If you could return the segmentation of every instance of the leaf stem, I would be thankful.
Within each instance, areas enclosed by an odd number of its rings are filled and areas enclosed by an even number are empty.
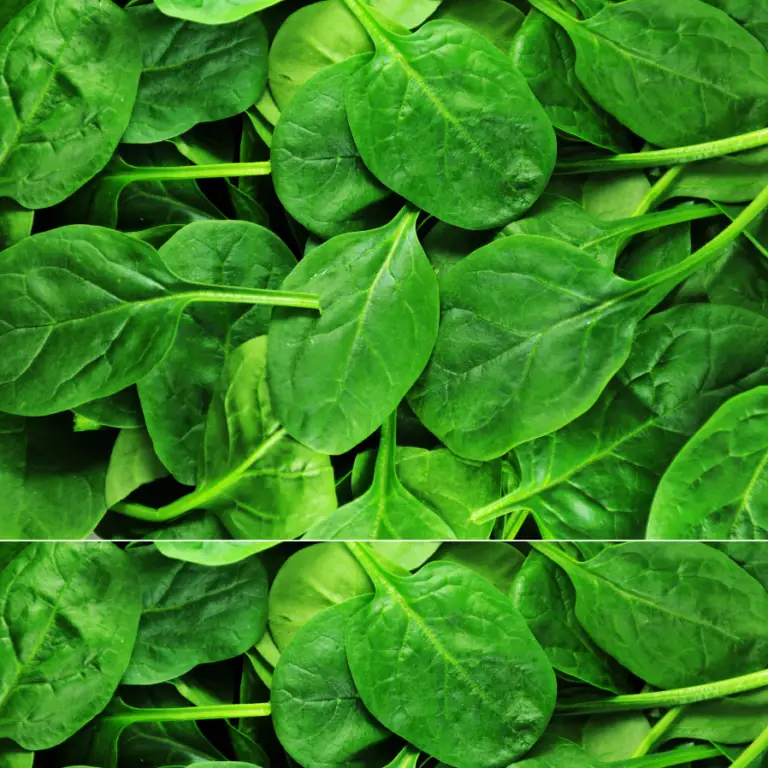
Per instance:
[[[188,294],[191,302],[247,304],[288,307],[318,310],[322,309],[318,295],[295,292],[229,287],[225,289],[220,289],[214,286],[205,286],[201,285],[202,291]]]
[[[267,161],[247,163],[219,163],[208,165],[170,166],[160,166],[150,167],[130,166],[130,171],[122,167],[114,173],[106,172],[102,178],[109,178],[128,183],[146,181],[194,180],[208,178],[222,178],[256,176],[263,176],[271,174],[271,163]]]
[[[393,480],[396,481],[396,443],[397,409],[395,409],[381,426],[380,442],[374,469],[374,482],[380,487],[383,498]]]
[[[364,28],[375,43],[383,39],[387,39],[387,35],[384,29],[377,19],[374,17],[360,0],[343,0],[346,6]]]
[[[680,263],[634,283],[635,287],[627,296],[644,292],[668,282],[678,284],[695,272],[700,266],[719,254],[726,247],[740,236],[747,228],[768,206],[768,186],[767,184],[754,200],[721,232],[715,237]]]
[[[768,670],[761,671],[720,681],[684,688],[616,696],[586,701],[574,701],[558,705],[556,709],[557,714],[571,716],[589,714],[644,710],[658,707],[665,708],[722,698],[727,696],[768,686]]]
[[[251,717],[262,717],[271,715],[271,703],[258,703],[256,704],[241,704],[192,707],[142,709],[129,707],[114,714],[105,714],[102,720],[122,721],[128,723],[152,722],[193,721]]]
[[[748,768],[759,757],[768,750],[768,728],[767,726],[754,742],[742,752],[740,756],[732,763],[731,768]]]
[[[615,155],[608,157],[577,161],[568,161],[558,164],[554,170],[557,175],[580,174],[683,164],[714,158],[768,145],[768,128],[758,130],[714,141],[681,147]]]
[[[679,720],[685,710],[685,706],[676,706],[667,711],[663,717],[656,723],[648,734],[647,734],[633,752],[632,757],[642,757],[653,751],[664,739],[666,735],[674,724]]]
[[[674,166],[666,171],[653,185],[648,191],[638,205],[633,213],[633,217],[641,216],[646,214],[654,208],[664,197],[669,189],[675,182],[683,171],[685,167],[683,164]]]

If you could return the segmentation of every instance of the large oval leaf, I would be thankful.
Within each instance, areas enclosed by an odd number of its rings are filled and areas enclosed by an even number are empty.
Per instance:
[[[388,187],[441,220],[468,229],[486,229],[505,224],[525,212],[544,190],[554,165],[556,146],[552,125],[515,66],[494,45],[478,33],[456,22],[432,21],[410,36],[396,34],[382,26],[360,0],[350,0],[349,5],[369,31],[377,49],[373,60],[354,75],[347,91],[347,109],[354,140],[367,167]]]
[[[762,386],[734,397],[722,406],[712,417],[685,445],[664,474],[655,495],[648,524],[647,537],[657,539],[768,539],[768,387]]]
[[[58,745],[92,720],[107,704],[112,697],[128,664],[137,632],[141,603],[139,586],[126,555],[112,543],[31,543],[0,572],[0,606],[4,617],[0,647],[0,738],[10,738],[26,749],[41,750]]]
[[[30,4],[8,24],[0,35],[0,138],[0,196],[9,196],[28,208],[44,208],[63,201],[99,172],[111,157],[128,123],[136,94],[141,66],[141,54],[138,36],[127,15],[110,0],[41,0]]]
[[[483,768],[507,766],[530,749],[543,732],[553,711],[556,685],[551,666],[520,615],[509,600],[483,578],[467,568],[449,563],[430,563],[413,576],[400,577],[386,571],[359,545],[354,545],[376,587],[376,597],[352,617],[347,630],[347,655],[353,677],[364,703],[377,719],[417,748],[456,768]],[[439,696],[424,696],[424,691],[441,691]]]
[[[571,579],[576,591],[576,617],[595,642],[629,670],[652,685],[662,689],[699,685],[764,669],[768,663],[768,595],[761,585],[725,555],[710,546],[696,542],[678,542],[673,546],[664,543],[636,542],[608,547],[587,562],[576,562],[551,543],[534,545],[564,569]]]
[[[277,417],[294,438],[317,450],[331,454],[345,453],[375,431],[394,410],[426,365],[436,336],[439,311],[437,281],[417,237],[415,228],[417,213],[404,209],[392,222],[380,229],[340,236],[318,247],[305,257],[284,283],[285,290],[309,290],[321,296],[322,314],[318,317],[302,311],[275,311],[269,333],[268,366],[270,388]]]
[[[130,143],[152,143],[178,136],[199,123],[219,120],[241,113],[258,101],[265,88],[267,73],[267,35],[263,24],[256,15],[225,26],[212,26],[173,19],[163,13],[153,4],[131,9],[130,14],[140,34],[143,54],[143,66],[136,102],[122,142]]]

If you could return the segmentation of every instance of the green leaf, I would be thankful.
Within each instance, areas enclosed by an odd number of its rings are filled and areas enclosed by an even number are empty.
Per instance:
[[[768,47],[768,8],[759,0],[704,0],[710,4],[724,11],[737,21],[749,32]]]
[[[8,24],[0,35],[0,69],[5,73],[0,83],[0,196],[11,197],[27,208],[44,208],[63,201],[99,172],[111,157],[128,123],[136,93],[141,66],[141,56],[138,37],[126,14],[110,0],[39,0],[31,3]]]
[[[307,312],[275,311],[269,333],[268,367],[270,388],[277,416],[291,436],[313,449],[332,454],[344,453],[372,434],[398,405],[426,365],[437,333],[439,299],[436,279],[416,236],[416,212],[404,209],[388,225],[376,230],[342,235],[319,246],[304,258],[283,284],[286,290],[308,290],[321,296],[322,314],[316,317]]]
[[[105,499],[107,508],[126,498],[141,486],[167,476],[168,472],[156,455],[151,439],[145,429],[129,429],[120,431],[113,447],[110,457],[105,480]]]
[[[509,50],[514,36],[524,22],[525,16],[518,8],[504,0],[444,0],[432,18],[459,22],[481,34],[506,54]]]
[[[281,0],[157,0],[156,5],[166,15],[202,24],[215,25],[232,23],[277,4]]]
[[[272,546],[272,542],[228,541],[178,541],[159,539],[154,543],[158,550],[166,557],[200,565],[219,567],[236,563],[264,550]]]
[[[341,0],[322,0],[302,7],[292,13],[280,27],[269,50],[269,84],[271,93],[280,109],[284,110],[301,86],[322,70],[360,54],[373,52],[373,46],[366,32]]]
[[[456,534],[440,516],[405,489],[398,476],[396,457],[396,413],[392,413],[382,430],[380,445],[371,486],[362,496],[343,506],[308,531],[307,538],[318,539],[374,540],[378,539],[405,540],[409,539],[440,540],[455,538]]]
[[[657,539],[765,539],[768,535],[768,387],[762,386],[736,396],[724,404],[684,446],[662,477],[653,500],[648,524],[647,537]]]
[[[256,15],[222,26],[210,26],[169,18],[153,4],[131,9],[130,15],[140,35],[143,55],[143,68],[133,112],[122,142],[147,144],[178,136],[199,123],[221,120],[243,112],[258,100],[265,88],[267,75],[267,36],[263,24]]]
[[[276,193],[288,212],[312,232],[322,238],[329,238],[349,232],[370,229],[390,220],[399,203],[392,199],[391,191],[379,183],[362,162],[348,125],[345,98],[347,84],[370,56],[357,56],[322,70],[302,86],[283,112],[274,132],[272,148],[272,166]]]
[[[578,21],[547,0],[534,0],[532,4],[558,22],[570,36],[576,48],[576,75],[594,100],[635,133],[650,143],[663,147],[675,147],[720,139],[764,127],[768,118],[768,52],[763,45],[722,12],[697,0],[628,0],[622,3],[611,3],[591,18]]]
[[[526,621],[533,634],[540,643],[553,667],[559,672],[595,687],[618,694],[630,689],[630,681],[628,673],[593,642],[577,620],[574,609],[576,595],[570,581],[563,571],[541,554],[532,552],[526,559],[509,592],[511,600]]]
[[[10,738],[26,750],[41,750],[56,746],[74,734],[100,712],[111,698],[127,666],[136,635],[141,607],[139,587],[127,556],[111,543],[38,543],[28,545],[0,574],[0,603],[4,617],[3,632],[5,639],[0,648],[0,738]],[[12,638],[24,641],[17,644]]]
[[[226,360],[239,345],[268,331],[271,308],[231,305],[197,305],[188,308],[182,316],[177,337],[165,358],[139,382],[138,389],[148,429],[159,457],[179,482],[194,486],[204,440],[205,416]],[[279,289],[285,278],[296,264],[296,259],[284,243],[270,231],[252,223],[239,221],[196,222],[185,227],[171,238],[160,250],[159,255],[168,268],[185,280],[212,285],[226,284],[255,289]]]
[[[206,417],[204,441],[197,490],[157,511],[158,519],[172,519],[195,509],[204,509],[214,511],[234,538],[255,539],[290,539],[301,535],[314,523],[327,517],[336,507],[333,470],[328,458],[291,439],[275,418],[266,382],[266,338],[259,337],[242,345],[229,356]]]
[[[265,570],[256,556],[231,565],[209,567],[167,558],[153,546],[131,550],[131,561],[141,580],[143,607],[136,644],[123,680],[127,685],[150,685],[173,679],[198,665],[235,657],[243,653],[260,639],[266,627],[267,605],[267,580]]]
[[[756,149],[710,160],[688,164],[670,191],[670,196],[703,198],[728,203],[744,203],[753,200],[768,183],[768,146]]]
[[[30,235],[34,220],[34,212],[23,208],[9,199],[0,199],[0,251],[14,245]]]
[[[129,387],[112,395],[77,406],[74,410],[77,417],[93,422],[99,426],[104,426],[119,429],[138,429],[144,427],[144,420],[136,387]]]
[[[366,768],[370,763],[365,758],[365,752],[391,738],[391,733],[366,710],[352,677],[347,660],[345,635],[356,614],[371,601],[371,597],[358,597],[324,609],[301,627],[282,654],[275,670],[270,697],[276,735],[289,755],[306,768],[323,768],[340,764],[352,768]]]
[[[762,586],[722,553],[700,542],[677,542],[674,547],[655,542],[633,542],[608,547],[587,562],[576,562],[552,544],[534,544],[567,572],[576,590],[576,617],[594,641],[621,664],[648,683],[661,689],[691,686],[733,677],[765,668],[768,663],[768,596]]]
[[[22,415],[47,415],[114,394],[140,380],[165,357],[173,342],[182,312],[193,301],[244,304],[271,303],[285,294],[236,287],[222,288],[183,281],[165,266],[154,249],[132,237],[102,228],[74,225],[35,235],[4,252],[0,267],[0,409]]]
[[[107,437],[72,433],[71,417],[64,414],[43,419],[29,419],[0,413],[0,495],[4,509],[0,517],[0,539],[16,540],[43,539],[80,539],[89,535],[107,511],[104,488],[111,440]]]
[[[520,471],[520,482],[496,507],[498,513],[522,508],[531,510],[539,524],[555,538],[604,539],[643,538],[651,505],[659,480],[687,439],[696,432],[720,405],[738,393],[768,382],[768,321],[753,313],[731,307],[695,304],[681,306],[650,316],[640,324],[631,355],[621,371],[589,411],[556,432],[518,446],[513,452]]]
[[[514,40],[510,53],[511,59],[523,75],[556,129],[613,152],[626,151],[629,147],[629,137],[625,128],[593,101],[576,76],[575,67],[576,52],[572,42],[561,28],[543,14],[532,9]]]
[[[530,755],[516,764],[521,768],[565,768],[598,768],[596,761],[592,759],[582,747],[564,738],[545,738],[536,746]]]
[[[636,756],[636,749],[643,743],[651,731],[651,726],[646,716],[639,712],[623,712],[604,715],[591,715],[583,727],[582,744],[586,752],[592,757],[601,762],[617,762],[631,759]]]
[[[401,577],[383,570],[361,545],[352,545],[376,586],[376,597],[352,617],[346,633],[347,656],[354,680],[366,707],[385,726],[431,756],[458,768],[505,766],[522,756],[541,736],[552,712],[555,696],[555,679],[547,659],[512,603],[485,579],[464,567],[448,563],[430,563],[413,576]],[[441,696],[424,696],[424,691],[440,690]]]
[[[359,0],[346,0],[376,44],[375,57],[354,75],[347,89],[347,113],[355,142],[367,167],[383,184],[440,220],[468,229],[487,229],[507,223],[527,210],[543,191],[552,171],[556,152],[555,136],[548,118],[512,62],[480,34],[456,22],[434,21],[407,37],[388,30],[370,14]]]
[[[681,718],[670,731],[667,738],[704,739],[726,744],[746,744],[756,739],[768,725],[768,690],[763,689],[711,701],[700,702],[686,707]]]
[[[443,543],[434,559],[457,564],[470,568],[492,584],[503,593],[508,593],[511,586],[524,561],[523,555],[513,546],[504,542],[464,541]]]
[[[372,594],[373,586],[365,571],[350,553],[344,544],[330,542],[313,544],[292,554],[281,567],[275,578],[269,593],[269,628],[278,648],[284,651],[299,630],[311,619],[326,608],[343,603],[361,595]]]
[[[639,287],[644,283],[631,283],[618,278],[581,250],[562,242],[537,236],[523,235],[500,239],[478,250],[451,269],[441,283],[442,318],[433,356],[426,370],[409,395],[409,403],[424,424],[458,455],[477,460],[491,460],[520,444],[560,428],[588,409],[628,356],[637,322],[661,297],[658,287],[649,293]]]

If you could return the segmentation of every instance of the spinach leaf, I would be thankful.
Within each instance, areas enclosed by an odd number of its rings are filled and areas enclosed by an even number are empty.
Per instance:
[[[577,620],[574,609],[575,597],[574,589],[564,572],[542,555],[533,552],[526,559],[509,592],[512,601],[541,645],[553,667],[559,672],[598,688],[616,693],[628,690],[630,686],[629,677],[624,669],[594,643]]]
[[[311,539],[356,539],[365,540],[388,539],[398,540],[407,539],[442,540],[455,538],[456,534],[445,521],[408,491],[398,478],[396,456],[396,413],[392,413],[382,428],[380,445],[371,486],[360,498],[339,508],[336,512],[310,529],[306,536]]]
[[[244,305],[198,305],[188,307],[181,318],[178,332],[172,347],[162,361],[139,382],[138,389],[147,426],[160,459],[181,483],[194,486],[204,439],[205,417],[224,364],[233,351],[243,343],[268,331],[271,309],[267,306],[248,307]],[[296,263],[296,259],[284,243],[273,233],[255,224],[239,221],[196,222],[185,227],[172,237],[159,251],[160,257],[170,270],[185,280],[214,286],[235,285],[245,288],[265,290],[278,289]]]
[[[410,36],[396,34],[382,25],[359,0],[346,0],[349,7],[367,29],[376,47],[375,57],[352,77],[347,90],[347,112],[354,140],[367,167],[385,185],[429,213],[446,222],[469,229],[487,229],[507,223],[525,211],[543,191],[552,170],[556,147],[550,122],[516,68],[492,43],[463,25],[446,21],[430,22]]]
[[[105,481],[110,440],[107,435],[95,439],[88,435],[72,433],[71,418],[63,414],[43,419],[30,419],[0,413],[0,495],[3,500],[3,511],[0,517],[0,540],[54,539],[76,539],[88,536],[107,511],[108,506],[105,500]]]
[[[139,587],[127,556],[111,543],[87,543],[28,544],[0,573],[0,604],[2,608],[4,641],[0,646],[0,738],[9,738],[26,750],[39,750],[55,746],[74,734],[100,712],[111,698],[128,664],[136,635],[141,607]]]
[[[199,123],[219,120],[241,113],[258,100],[265,88],[267,76],[267,39],[264,27],[259,18],[253,15],[231,24],[212,26],[173,19],[163,13],[154,4],[131,9],[131,16],[141,38],[143,63],[138,92],[130,121],[122,138],[122,142],[146,144],[178,136]]]
[[[266,627],[267,607],[267,580],[265,571],[258,558],[253,556],[235,564],[212,567],[167,558],[152,545],[132,550],[131,561],[141,580],[143,607],[136,643],[122,682],[129,685],[149,685],[170,680],[201,664],[227,659],[243,653],[260,639]]]
[[[277,195],[289,213],[312,232],[323,239],[353,231],[370,229],[390,220],[399,205],[392,200],[391,192],[372,175],[362,162],[348,125],[345,98],[347,84],[370,56],[357,56],[322,70],[301,87],[283,112],[274,132],[272,151],[273,176]]]
[[[173,342],[182,311],[194,301],[252,305],[282,302],[306,306],[317,302],[312,297],[240,287],[223,288],[183,281],[169,270],[150,246],[118,232],[100,228],[75,225],[32,236],[4,252],[0,265],[0,358],[0,408],[21,415],[44,415],[71,408],[115,393],[138,381],[164,359]]]
[[[576,52],[573,44],[564,30],[542,13],[532,9],[514,40],[510,53],[511,59],[524,76],[533,92],[546,111],[555,128],[592,144],[616,152],[626,151],[629,147],[629,137],[625,128],[594,102],[576,77],[575,66]]]
[[[136,387],[129,387],[112,395],[79,405],[74,409],[75,415],[75,430],[79,431],[78,424],[91,422],[99,428],[103,426],[119,429],[137,429],[144,426],[144,420]]]
[[[506,54],[509,50],[514,36],[525,20],[524,14],[515,6],[503,0],[444,0],[432,18],[436,19],[449,20],[459,22],[481,34]]]
[[[768,148],[762,147],[757,149],[711,160],[707,160],[687,165],[671,190],[670,195],[710,199],[727,203],[741,203],[751,201],[768,183]]]
[[[157,550],[166,557],[200,565],[215,567],[234,564],[268,548],[273,544],[269,542],[234,541],[201,541],[195,542],[158,539],[155,543]]]
[[[660,0],[629,0],[623,3],[611,3],[591,18],[578,21],[547,0],[533,0],[532,4],[563,27],[576,47],[576,74],[593,99],[631,130],[653,145],[672,147],[719,139],[763,127],[768,117],[768,52],[765,47],[724,13],[698,0],[678,0],[673,4]],[[713,43],[717,46],[718,55],[711,55]],[[642,87],[640,83],[654,83],[654,87]]]
[[[196,490],[157,510],[138,510],[135,515],[157,521],[171,520],[196,509],[214,511],[234,537],[248,539],[280,539],[298,537],[314,523],[328,516],[336,506],[332,468],[328,458],[291,439],[275,418],[266,382],[266,338],[259,337],[242,345],[228,357],[206,418],[204,440]]]
[[[157,7],[165,14],[169,16],[208,25],[229,24],[254,14],[278,3],[281,0],[158,0]]]
[[[556,687],[551,667],[518,612],[498,590],[469,569],[449,563],[430,563],[413,576],[403,577],[385,571],[361,544],[350,545],[376,587],[376,596],[352,617],[346,631],[347,656],[352,675],[364,704],[380,722],[418,748],[453,766],[505,766],[525,753],[541,736],[552,712]],[[439,685],[441,696],[423,696],[423,690],[433,690]]]
[[[281,656],[274,673],[270,697],[276,734],[284,748],[300,765],[313,768],[335,765],[368,767],[371,763],[365,754],[392,737],[391,733],[366,710],[348,665],[345,638],[348,628],[356,615],[372,598],[361,596],[327,608],[316,615],[300,628]]]
[[[144,428],[121,430],[114,444],[110,457],[105,479],[105,489],[104,493],[106,506],[111,507],[126,498],[141,486],[168,475],[168,471],[158,458],[148,433]]]
[[[127,125],[136,95],[141,64],[138,35],[126,14],[110,0],[37,0],[25,7],[0,33],[0,69],[4,73],[0,85],[0,197],[9,196],[28,209],[44,208],[65,200],[103,168],[113,153]]]
[[[680,719],[671,730],[668,738],[703,738],[726,744],[745,744],[756,739],[768,725],[768,690],[764,689],[712,701],[702,702],[688,706]]]
[[[662,688],[689,686],[748,673],[765,667],[768,660],[768,596],[762,586],[722,553],[699,542],[677,542],[674,549],[656,542],[632,542],[608,547],[589,561],[579,562],[566,555],[555,545],[541,543],[533,545],[566,571],[576,591],[576,617],[596,643],[625,667],[652,685]]]
[[[517,549],[509,544],[501,542],[459,541],[442,544],[434,559],[451,563],[455,563],[469,568],[483,577],[503,593],[508,593],[511,586],[516,576],[522,567],[525,559]]]
[[[409,395],[409,403],[422,422],[452,450],[465,458],[486,460],[498,457],[515,446],[555,431],[588,410],[629,355],[637,323],[677,284],[715,257],[761,214],[768,201],[768,187],[725,231],[680,263],[636,281],[621,280],[574,246],[530,234],[507,238],[486,245],[452,268],[441,284],[442,315],[435,350],[427,368]]]
[[[623,539],[644,537],[648,517],[659,480],[684,444],[727,399],[768,381],[768,324],[758,315],[731,307],[697,304],[681,306],[650,316],[640,324],[629,360],[589,412],[554,433],[518,446],[513,453],[520,471],[520,483],[503,498],[475,515],[476,520],[520,508],[530,509],[539,524],[553,536],[561,538]]]
[[[9,199],[0,199],[0,251],[19,242],[30,235],[34,220],[34,212],[23,208]]]
[[[726,12],[768,48],[768,10],[760,0],[705,0],[710,4]]]
[[[311,545],[294,553],[283,563],[272,584],[269,595],[269,628],[279,650],[285,650],[296,634],[307,622],[319,613],[333,606],[348,602],[361,595],[373,594],[373,585],[364,570],[343,543],[327,542]]]
[[[269,51],[269,87],[278,107],[284,110],[298,90],[310,79],[323,70],[360,54],[373,52],[373,46],[366,32],[341,0],[323,0],[299,8],[286,19],[277,32]]]
[[[322,313],[318,317],[306,311],[275,311],[269,333],[268,367],[270,388],[276,415],[291,436],[313,449],[336,455],[347,451],[374,432],[397,406],[423,369],[432,350],[438,326],[439,300],[436,279],[417,238],[415,227],[418,212],[405,208],[386,226],[375,230],[338,236],[310,252],[282,284],[286,290],[309,290],[321,297]]]
[[[541,236],[523,235],[505,238],[483,247],[452,268],[441,283],[442,318],[433,356],[426,370],[409,395],[409,403],[424,424],[459,456],[485,461],[502,455],[514,446],[553,431],[573,420],[590,406],[629,354],[636,324],[663,295],[658,286],[647,292],[643,283],[629,283],[613,275],[590,256],[573,246]]]
[[[726,402],[682,448],[661,479],[651,507],[647,533],[648,538],[723,539],[765,539],[768,534],[768,387],[762,386],[741,394]]]

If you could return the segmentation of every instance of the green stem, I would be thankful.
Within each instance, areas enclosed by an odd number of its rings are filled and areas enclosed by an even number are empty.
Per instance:
[[[669,710],[653,727],[640,743],[633,753],[632,757],[641,757],[646,755],[651,752],[662,743],[667,734],[672,727],[680,718],[685,710],[685,706],[678,706]]]
[[[270,175],[271,171],[271,163],[267,161],[247,163],[220,163],[209,165],[169,166],[143,167],[131,166],[130,170],[120,170],[113,173],[106,172],[103,177],[128,183],[150,181],[192,180],[210,178],[221,178]]]
[[[188,293],[191,302],[214,303],[230,303],[289,307],[306,309],[321,310],[320,298],[313,294],[272,290],[253,289],[233,287],[222,289],[212,286],[200,285],[201,291]]]
[[[195,510],[202,509],[234,486],[250,468],[255,463],[265,455],[278,443],[286,437],[287,433],[285,429],[281,428],[274,432],[268,437],[236,467],[229,472],[223,477],[209,485],[203,486],[160,508],[156,509],[136,504],[117,504],[111,509],[124,515],[134,518],[152,522],[167,522]]]
[[[684,169],[685,165],[676,165],[665,172],[648,191],[638,205],[633,213],[633,216],[642,216],[652,210],[664,197],[671,186],[673,185]]]
[[[768,184],[759,194],[722,232],[680,263],[634,283],[635,287],[624,296],[627,297],[643,293],[668,282],[677,285],[695,272],[705,263],[711,260],[732,242],[738,238],[747,228],[768,206]]]
[[[750,746],[746,748],[736,760],[732,763],[731,768],[747,768],[756,760],[768,750],[768,726]]]
[[[669,751],[614,763],[607,763],[606,766],[614,765],[618,768],[664,768],[723,756],[718,748],[701,745],[689,747],[683,747]]]
[[[395,409],[381,427],[380,442],[374,469],[374,484],[380,487],[382,498],[384,498],[391,483],[396,480],[396,441],[397,409]]]
[[[623,170],[685,164],[723,156],[768,145],[768,127],[759,130],[715,141],[681,147],[634,153],[618,154],[609,157],[578,161],[567,161],[556,165],[555,174],[566,175]]]
[[[510,515],[504,527],[504,538],[507,540],[514,540],[528,517],[529,513],[528,509],[522,509],[514,512]]]
[[[749,231],[747,230],[743,232],[743,236],[752,243],[752,244],[762,256],[768,258],[768,249]],[[735,216],[722,204],[715,202],[715,206],[727,217],[732,221],[735,220]]]
[[[121,711],[113,715],[107,714],[103,716],[102,720],[120,721],[128,723],[152,722],[192,721],[224,719],[250,717],[262,717],[271,715],[271,707],[269,703],[259,703],[257,704],[241,704],[192,707],[140,709],[131,708],[127,711]]]
[[[343,0],[346,6],[364,28],[375,43],[389,38],[386,31],[381,24],[369,10],[364,3],[359,0]]]
[[[535,8],[565,28],[577,26],[580,22],[561,8],[548,0],[530,0],[530,4]]]
[[[657,708],[666,708],[712,700],[768,686],[768,669],[753,673],[712,683],[664,691],[654,691],[636,694],[622,695],[587,701],[578,701],[561,704],[556,709],[557,714],[570,716],[579,715],[643,710]]]

